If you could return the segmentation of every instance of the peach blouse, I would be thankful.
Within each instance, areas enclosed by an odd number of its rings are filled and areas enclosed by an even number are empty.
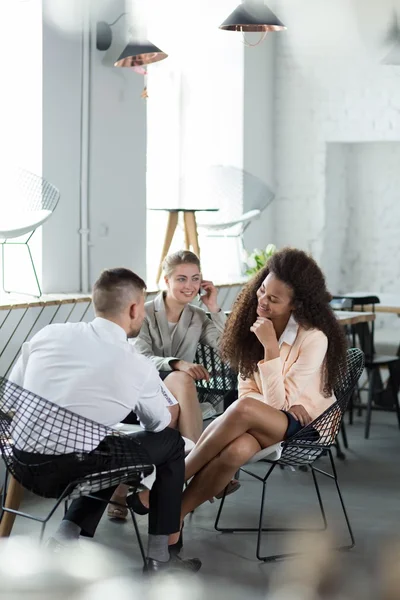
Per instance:
[[[289,410],[292,405],[302,404],[313,420],[322,413],[335,401],[334,395],[328,398],[324,397],[321,388],[323,365],[327,350],[328,342],[326,335],[320,330],[314,329],[307,330],[297,324],[292,316],[286,328],[279,341],[280,347],[280,357],[269,361],[261,360],[258,364],[258,371],[250,378],[244,380],[239,377],[239,398],[250,397],[260,400],[280,410]]]

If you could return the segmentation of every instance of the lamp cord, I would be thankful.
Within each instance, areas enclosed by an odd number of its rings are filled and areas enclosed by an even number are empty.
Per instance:
[[[126,12],[125,12],[123,13],[118,17],[117,18],[114,22],[110,23],[109,26],[111,27],[117,23],[122,17],[130,13]]]

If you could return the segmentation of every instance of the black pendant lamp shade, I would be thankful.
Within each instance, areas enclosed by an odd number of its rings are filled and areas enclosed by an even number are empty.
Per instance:
[[[115,67],[135,67],[147,65],[165,59],[168,55],[146,39],[140,41],[130,41],[125,48],[114,64]],[[103,22],[97,22],[96,41],[96,46],[98,50],[105,51],[110,48],[112,41],[112,26],[127,13],[123,13],[114,23],[110,24]]]
[[[287,28],[266,5],[258,3],[243,3],[238,6],[218,28],[229,31],[256,32],[281,31]]]
[[[114,64],[117,67],[134,67],[146,65],[165,59],[169,56],[149,41],[144,41],[140,42],[129,42],[122,53]]]

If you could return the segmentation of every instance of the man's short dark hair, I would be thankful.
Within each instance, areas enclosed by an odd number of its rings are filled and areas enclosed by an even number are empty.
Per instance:
[[[93,286],[93,302],[96,313],[100,313],[114,315],[121,313],[132,299],[132,295],[142,293],[146,289],[146,285],[143,279],[130,270],[125,268],[113,268],[104,270]]]

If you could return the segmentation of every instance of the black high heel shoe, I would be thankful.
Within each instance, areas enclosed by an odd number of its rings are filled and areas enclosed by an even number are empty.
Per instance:
[[[149,512],[149,508],[144,505],[141,501],[139,497],[138,492],[135,493],[130,495],[129,495],[126,500],[127,506],[135,512],[135,514],[142,515],[147,515]]]

